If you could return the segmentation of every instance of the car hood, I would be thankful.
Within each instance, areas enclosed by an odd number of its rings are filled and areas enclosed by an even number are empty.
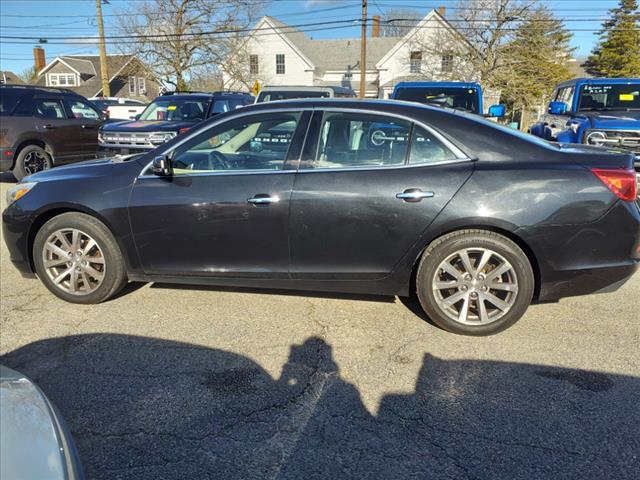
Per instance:
[[[4,366],[0,365],[0,435],[0,478],[27,478],[72,479],[78,478],[77,473],[68,468],[64,455],[69,446],[63,437],[64,429],[57,417],[54,408],[37,386],[24,376],[19,373]]]
[[[589,114],[587,117],[591,124],[591,128],[630,130],[640,130],[640,111],[630,111],[628,112],[622,111],[620,112],[604,112]]]
[[[176,132],[183,128],[190,128],[202,120],[188,121],[157,121],[138,120],[134,121],[113,122],[103,125],[100,131],[107,132]]]
[[[124,176],[133,178],[141,171],[141,163],[135,161],[139,158],[144,156],[144,154],[134,154],[136,155],[117,156],[109,158],[96,160],[92,160],[70,164],[39,172],[24,178],[21,182],[44,182],[67,179],[71,179],[92,178],[106,176]]]

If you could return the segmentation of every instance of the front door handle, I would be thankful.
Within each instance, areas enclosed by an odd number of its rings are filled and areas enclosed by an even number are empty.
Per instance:
[[[51,124],[46,124],[43,127],[44,129],[53,130],[51,129],[55,129],[58,128],[53,125]]]
[[[279,202],[279,196],[271,196],[267,194],[258,194],[253,197],[248,199],[247,202],[253,205],[267,205]]]
[[[396,198],[400,199],[406,202],[419,202],[425,198],[431,198],[435,196],[434,192],[425,192],[418,188],[410,188],[412,189],[407,189],[403,192],[396,194]]]
[[[91,125],[83,124],[81,127],[84,129],[93,129],[97,127],[95,125]]]

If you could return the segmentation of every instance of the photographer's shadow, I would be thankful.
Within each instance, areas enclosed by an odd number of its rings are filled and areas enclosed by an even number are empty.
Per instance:
[[[329,344],[316,336],[290,348],[289,358],[276,380],[251,359],[229,352],[164,340],[123,335],[101,334],[55,338],[30,344],[0,358],[1,362],[30,376],[57,406],[71,427],[88,478],[180,479],[185,478],[255,479],[346,478],[595,478],[605,471],[610,478],[636,478],[639,417],[637,404],[640,382],[635,378],[522,364],[467,360],[446,361],[425,354],[413,394],[386,394],[374,415],[365,408],[356,388],[342,379]]]

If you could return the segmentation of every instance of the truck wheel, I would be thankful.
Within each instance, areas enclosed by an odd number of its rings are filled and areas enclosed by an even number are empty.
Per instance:
[[[479,336],[495,334],[511,326],[523,316],[532,300],[535,282],[532,268],[526,254],[511,240],[494,232],[481,230],[461,230],[446,235],[434,241],[428,248],[421,259],[416,277],[417,294],[423,308],[431,320],[444,329],[454,333]]]
[[[42,148],[36,145],[28,145],[21,150],[18,155],[12,172],[15,178],[19,181],[26,176],[50,168],[52,165],[52,161],[50,155]]]

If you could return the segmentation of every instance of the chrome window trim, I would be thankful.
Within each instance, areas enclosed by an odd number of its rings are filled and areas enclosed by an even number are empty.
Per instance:
[[[220,172],[207,172],[179,175],[180,178],[195,176],[207,176],[249,174],[262,174],[343,171],[361,171],[400,168],[409,168],[433,166],[470,161],[474,161],[458,147],[433,128],[414,118],[393,112],[386,112],[377,108],[366,109],[362,108],[328,107],[317,106],[301,109],[292,107],[263,110],[256,112],[238,110],[236,114],[231,117],[213,122],[196,129],[189,130],[189,136],[178,142],[163,154],[170,154],[194,136],[225,122],[248,116],[253,116],[263,114],[300,112],[309,111],[313,112],[317,111],[330,112],[357,113],[370,114],[398,118],[415,124],[423,128],[444,144],[457,158],[440,162],[415,164],[408,164],[385,166],[370,166],[343,168],[306,169],[286,170],[235,170]],[[152,168],[153,159],[139,173],[138,178],[164,178],[156,175],[146,175],[147,171]],[[305,135],[305,142],[307,141],[308,130]]]

